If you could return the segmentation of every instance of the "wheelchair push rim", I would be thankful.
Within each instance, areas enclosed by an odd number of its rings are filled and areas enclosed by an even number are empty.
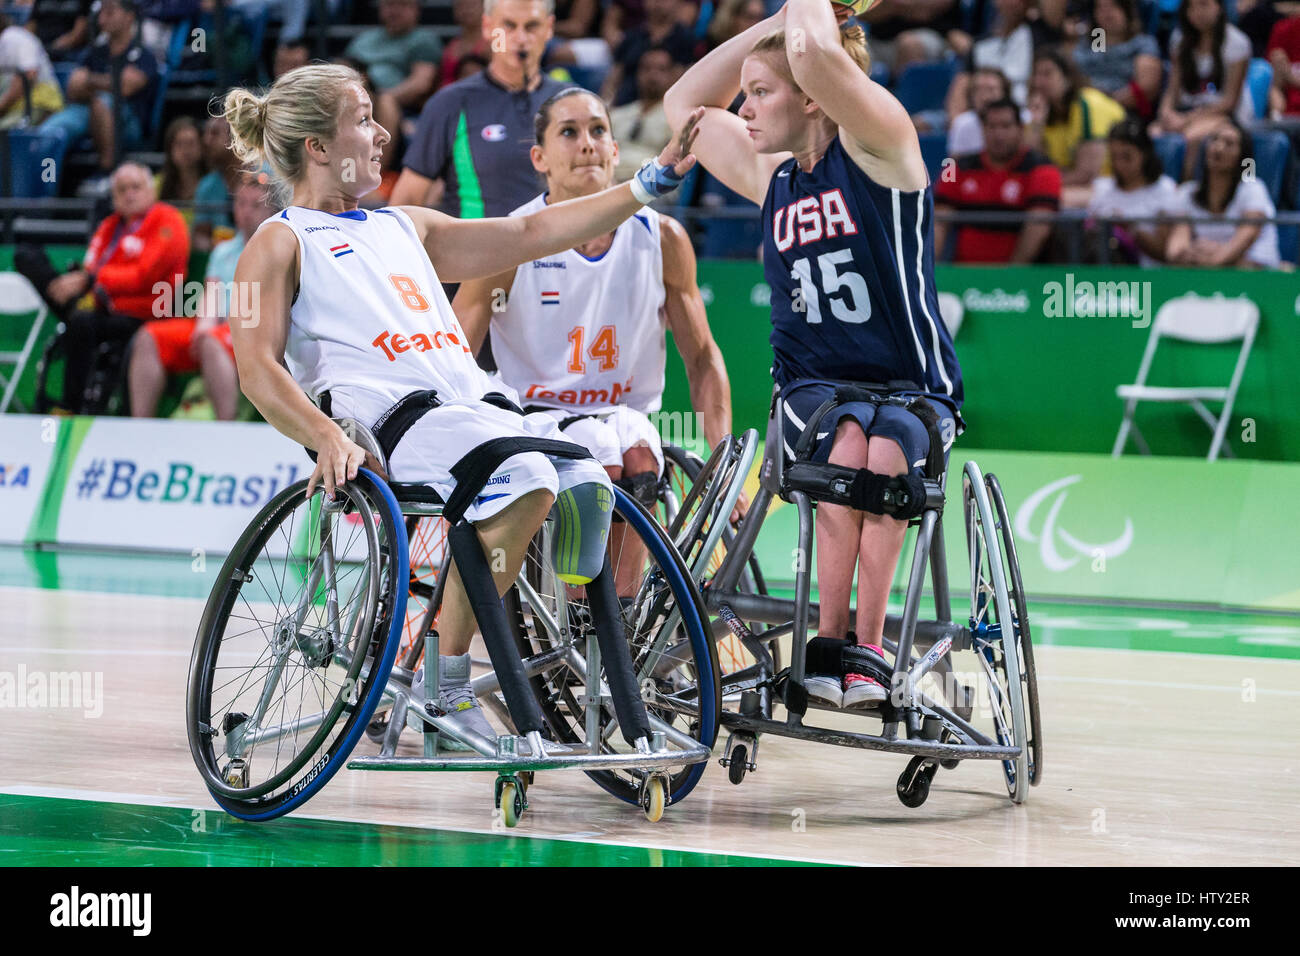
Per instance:
[[[1001,745],[1020,747],[1019,756],[1001,761],[1008,793],[1013,802],[1020,803],[1026,798],[1029,783],[1029,748],[1027,744],[1026,718],[1017,639],[1007,640],[1007,631],[1014,632],[1015,620],[1012,601],[996,531],[997,525],[982,474],[975,462],[967,462],[963,475],[963,509],[970,566],[970,630],[973,649],[981,671],[995,738]]]
[[[232,549],[208,599],[192,655],[187,700],[187,723],[191,753],[217,804],[242,819],[265,820],[287,813],[310,798],[343,766],[380,700],[397,651],[404,618],[408,569],[406,535],[392,491],[365,469],[341,488],[339,508],[325,507],[322,492],[305,499],[305,480],[288,487],[265,507]]]

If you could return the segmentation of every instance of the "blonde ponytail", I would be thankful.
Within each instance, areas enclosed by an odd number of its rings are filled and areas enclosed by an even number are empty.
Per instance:
[[[277,189],[278,198],[285,200],[292,189],[305,175],[304,143],[309,137],[328,142],[337,134],[342,108],[347,101],[346,90],[352,84],[364,90],[363,78],[352,68],[337,64],[310,64],[285,73],[262,97],[242,88],[231,90],[225,97],[222,113],[231,126],[233,150],[241,162],[255,170],[265,164],[269,166]]]

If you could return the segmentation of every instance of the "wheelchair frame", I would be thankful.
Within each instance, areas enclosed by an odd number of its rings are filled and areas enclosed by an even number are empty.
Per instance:
[[[756,657],[756,664],[722,677],[723,702],[739,702],[738,709],[724,709],[722,721],[731,734],[721,761],[735,784],[756,767],[758,736],[762,733],[912,756],[896,787],[901,801],[912,808],[923,803],[939,765],[952,770],[961,759],[1002,760],[1010,798],[1020,804],[1041,775],[1041,736],[1027,612],[1011,531],[997,480],[969,460],[963,468],[963,498],[972,563],[972,615],[966,627],[953,621],[941,521],[945,490],[941,456],[931,454],[925,482],[926,504],[921,516],[909,523],[917,528],[902,615],[886,615],[883,646],[895,656],[885,702],[876,710],[841,710],[809,701],[804,689],[808,628],[818,620],[818,606],[810,601],[814,499],[808,490],[791,484],[784,452],[784,403],[775,389],[757,496],[737,528],[727,528],[727,521],[756,452],[757,430],[722,442],[711,459],[741,462],[744,467],[720,471],[705,494],[720,503],[711,509],[708,536],[691,570],[698,572],[720,539],[727,551],[711,581],[697,576],[717,634],[730,629]],[[780,495],[798,508],[798,554],[806,557],[796,565],[794,600],[746,592],[740,583],[772,499]],[[970,724],[972,701],[939,703],[920,690],[926,673],[951,676],[950,652],[975,649],[987,682],[997,740]],[[882,720],[881,734],[869,734],[805,725],[809,709]],[[767,648],[783,636],[793,636],[790,667],[779,672]],[[918,614],[928,562],[937,620],[921,620]],[[839,402],[828,399],[802,430],[807,438]],[[899,396],[869,391],[879,402],[907,406]],[[936,427],[927,423],[932,447],[943,448]],[[784,720],[772,715],[777,699],[787,705]],[[771,626],[759,635],[750,630],[749,621]],[[845,382],[859,400],[864,387]],[[693,547],[690,538],[678,543],[686,554]],[[999,686],[998,653],[1006,682]],[[987,560],[989,579],[978,578]],[[804,476],[819,467],[803,463]]]
[[[502,706],[496,695],[501,691],[508,701],[521,687],[531,695],[527,680],[562,665],[570,669],[588,692],[582,697],[587,753],[543,740],[540,729],[489,739],[457,727],[445,717],[429,713],[411,696],[412,671],[394,664],[404,626],[409,577],[407,528],[409,520],[442,515],[443,502],[432,490],[420,485],[390,485],[368,470],[364,480],[374,482],[390,511],[392,550],[399,558],[389,562],[388,574],[398,576],[393,604],[379,615],[388,629],[383,656],[376,662],[368,658],[358,682],[369,689],[368,672],[374,666],[388,674],[379,693],[371,692],[359,703],[361,729],[365,728],[378,706],[387,705],[391,716],[379,755],[354,757],[346,763],[350,769],[367,770],[495,771],[498,775],[493,796],[507,826],[514,826],[527,806],[527,789],[536,770],[581,769],[599,778],[602,771],[629,770],[641,778],[636,800],[650,821],[657,821],[668,804],[684,797],[697,781],[700,773],[686,774],[689,785],[670,793],[668,769],[698,765],[701,774],[717,735],[717,664],[704,606],[684,566],[662,567],[664,557],[670,565],[680,560],[665,537],[658,546],[648,544],[653,558],[661,563],[657,576],[671,578],[673,605],[659,634],[666,634],[683,624],[699,676],[693,706],[702,740],[697,740],[654,715],[640,697],[620,703],[617,689],[601,679],[598,693],[590,693],[589,674],[601,674],[602,654],[597,634],[587,633],[584,648],[567,623],[566,587],[555,578],[558,619],[549,615],[545,602],[527,579],[527,560],[515,584],[536,620],[554,638],[555,647],[520,663],[518,671],[508,667],[504,678],[497,669],[471,682],[476,695],[516,729],[509,704]],[[202,666],[213,667],[217,650],[210,651],[205,662],[200,660],[206,634],[226,582],[248,572],[237,567],[238,545],[226,561],[204,616],[192,661],[189,700],[191,748],[215,798],[229,811],[246,819],[267,819],[288,812],[321,787],[338,767],[319,764],[298,786],[305,788],[319,775],[317,783],[296,799],[270,813],[243,813],[222,800],[212,783],[199,736],[217,733],[203,718],[203,702],[194,700]],[[616,711],[621,705],[641,710],[651,733],[637,738],[632,753],[602,752],[618,721],[609,719],[611,701]],[[312,560],[303,602],[311,601],[323,584],[331,598],[332,630],[340,636],[336,590],[336,560],[329,548],[322,547]],[[290,615],[288,636],[279,641],[279,659],[273,666],[277,680],[283,660],[295,646],[306,657],[313,642],[320,643],[319,633],[307,637],[303,632],[305,605]],[[615,489],[616,507],[642,538],[659,533],[653,519],[620,489]],[[398,756],[395,746],[409,715],[423,727],[424,756]],[[439,638],[430,627],[441,593],[451,555],[450,547],[425,621],[424,652],[427,661],[437,660]],[[360,497],[345,493],[321,507],[321,543],[330,541],[333,516],[355,506]],[[377,442],[365,427],[346,419],[339,424],[387,470]],[[221,772],[228,787],[247,782],[247,766],[235,757]],[[437,699],[437,667],[426,667],[425,700]],[[455,756],[444,752],[444,734],[470,748],[469,756]],[[302,717],[280,727],[280,737],[314,725]],[[275,735],[259,726],[266,713],[258,712],[250,724],[259,741]],[[338,648],[331,644],[330,657],[356,671],[355,661]],[[369,563],[377,560],[377,531],[369,530],[367,539]],[[638,597],[663,603],[644,579]],[[273,505],[287,501],[283,494],[250,525],[250,530],[270,517]],[[345,759],[361,734],[358,728],[341,756]],[[484,640],[489,642],[488,627],[474,608]],[[274,691],[274,686],[261,692],[262,712]],[[377,514],[363,523],[370,530],[383,517]],[[542,529],[549,535],[553,523],[548,519]],[[378,634],[366,642],[367,650],[380,638]],[[549,561],[549,547],[542,546],[542,555]],[[286,623],[276,623],[276,639]],[[651,651],[646,666],[657,663]],[[500,634],[495,639],[505,643],[510,637]],[[348,632],[357,624],[355,611]],[[237,723],[235,730],[242,739],[243,729]]]

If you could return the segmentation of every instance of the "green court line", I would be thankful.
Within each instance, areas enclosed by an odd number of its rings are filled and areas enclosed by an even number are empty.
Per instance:
[[[517,836],[290,817],[264,823],[246,823],[217,810],[146,806],[75,799],[0,794],[0,866],[456,866],[460,867],[537,866],[631,867],[672,866],[749,866],[768,867],[818,865],[771,858]]]

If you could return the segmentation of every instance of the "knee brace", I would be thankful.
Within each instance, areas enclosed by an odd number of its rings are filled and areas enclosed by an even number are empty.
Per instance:
[[[613,483],[621,488],[648,510],[653,511],[658,499],[658,477],[652,472],[642,472],[631,476],[626,475]]]
[[[552,559],[558,577],[570,585],[586,585],[598,575],[605,563],[607,539],[613,511],[614,498],[611,490],[603,484],[596,482],[585,482],[563,490],[557,495],[553,510],[557,518],[552,540]]]

